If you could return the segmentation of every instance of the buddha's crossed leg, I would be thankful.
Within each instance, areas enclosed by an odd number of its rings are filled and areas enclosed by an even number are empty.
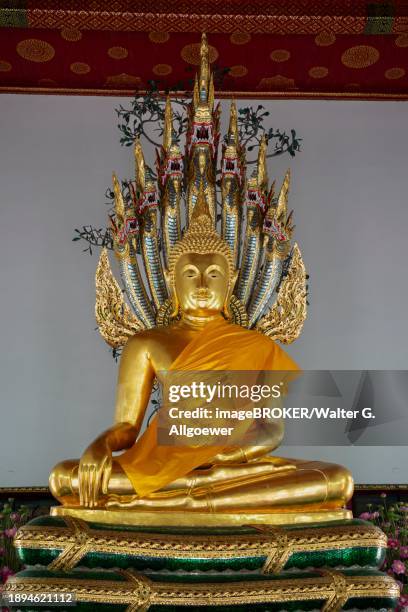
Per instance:
[[[143,497],[137,495],[132,484],[118,463],[114,459],[107,494],[99,497],[99,507],[131,509],[142,511],[164,511],[187,510],[209,512],[225,512],[235,510],[266,512],[272,508],[276,510],[291,507],[295,510],[302,507],[310,509],[314,506],[321,508],[340,508],[351,496],[353,488],[353,480],[348,470],[338,465],[319,462],[290,460],[273,457],[263,457],[262,459],[245,464],[220,464],[204,469],[197,469],[167,485],[160,490]],[[79,505],[78,460],[68,460],[55,467],[50,478],[51,493],[64,504]]]

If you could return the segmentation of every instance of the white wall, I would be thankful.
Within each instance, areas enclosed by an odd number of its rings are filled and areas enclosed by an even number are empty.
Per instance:
[[[53,464],[63,458],[78,456],[93,436],[111,424],[117,367],[94,327],[94,275],[97,259],[81,252],[81,243],[71,243],[74,228],[88,223],[105,225],[104,193],[114,168],[123,177],[132,176],[132,151],[120,147],[114,108],[128,99],[83,97],[4,95],[0,97],[0,245],[1,268],[0,333],[1,342],[0,365],[0,486],[43,485]],[[408,106],[403,102],[263,101],[271,112],[271,125],[285,129],[295,128],[304,141],[303,150],[295,159],[275,158],[270,165],[270,176],[281,180],[288,164],[293,174],[290,202],[295,210],[296,233],[310,274],[310,313],[301,339],[288,350],[305,369],[408,369],[406,238],[408,227],[407,174]],[[283,449],[288,454],[339,461],[351,468],[358,482],[407,482],[408,448],[325,448]]]

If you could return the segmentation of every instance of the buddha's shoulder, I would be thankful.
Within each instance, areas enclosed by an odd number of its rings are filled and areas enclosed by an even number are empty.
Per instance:
[[[174,332],[169,327],[159,326],[154,328],[142,330],[133,335],[127,342],[126,346],[136,350],[150,347],[159,344],[159,345],[171,340],[172,334],[174,337]]]

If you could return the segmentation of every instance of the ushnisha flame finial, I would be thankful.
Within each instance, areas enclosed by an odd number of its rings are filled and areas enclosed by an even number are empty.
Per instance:
[[[112,176],[112,181],[114,194],[115,208],[115,212],[117,216],[124,217],[125,211],[125,207],[122,193],[120,184],[115,173],[113,171]]]
[[[267,140],[265,134],[264,134],[261,139],[259,147],[257,165],[257,174],[258,188],[262,191],[267,190],[268,180],[266,158]]]
[[[143,152],[139,138],[136,138],[134,148],[135,169],[136,185],[139,191],[143,192],[145,188],[145,162]]]
[[[291,176],[290,169],[288,169],[285,176],[281,189],[279,193],[277,205],[276,210],[276,217],[278,221],[286,220],[287,211],[288,195],[289,190],[290,186],[290,182]]]
[[[237,110],[235,100],[232,100],[230,108],[230,113],[229,128],[227,138],[227,145],[237,145],[239,141],[238,128],[238,121]]]
[[[169,150],[172,144],[173,134],[172,135],[173,129],[173,122],[172,109],[171,105],[170,96],[168,95],[166,99],[164,120],[163,139],[163,146],[166,151],[170,151]]]
[[[209,49],[206,35],[204,32],[201,39],[200,54],[200,68],[199,91],[199,95],[200,103],[208,103],[209,85],[210,81],[209,66]]]

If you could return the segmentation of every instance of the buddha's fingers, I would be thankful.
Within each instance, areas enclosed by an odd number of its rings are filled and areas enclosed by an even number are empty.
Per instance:
[[[90,466],[89,469],[88,490],[88,506],[92,508],[93,507],[93,503],[95,484],[95,466]]]
[[[134,507],[140,504],[140,499],[138,495],[124,495],[110,494],[108,499],[106,503],[106,508],[115,507]]]
[[[88,479],[87,470],[87,466],[80,466],[78,475],[79,483],[80,502],[81,506],[87,506],[88,501],[87,496],[87,485]]]
[[[92,494],[91,501],[91,507],[96,507],[97,503],[99,497],[102,475],[103,466],[99,468],[95,467],[93,471],[94,473],[92,479],[92,485],[91,490]]]
[[[106,495],[108,493],[108,489],[109,481],[111,476],[112,468],[112,461],[107,460],[102,469],[101,485],[102,493]]]

